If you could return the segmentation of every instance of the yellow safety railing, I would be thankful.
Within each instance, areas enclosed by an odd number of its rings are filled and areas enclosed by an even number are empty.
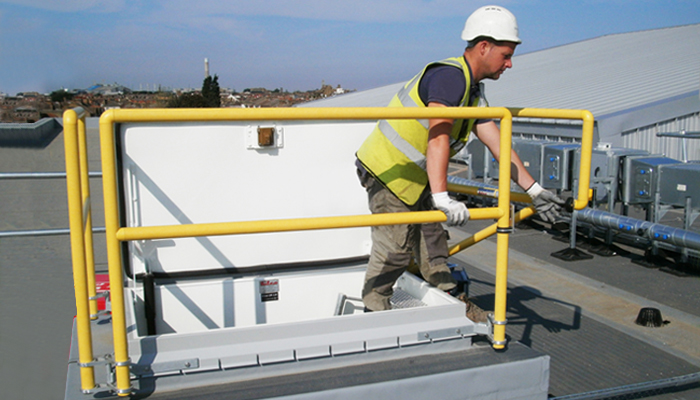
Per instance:
[[[594,128],[594,116],[587,110],[567,110],[520,108],[510,110],[513,117],[582,120],[581,155],[578,184],[578,192],[572,206],[576,211],[584,208],[588,205],[592,148]],[[503,226],[500,221],[484,229],[450,248],[448,254],[452,255],[495,234],[498,234],[496,279],[495,286],[494,319],[494,348],[505,335],[507,288],[507,264],[503,264],[502,260],[507,259],[507,255],[500,254],[503,250],[501,246],[501,242],[507,243],[509,238],[499,233],[499,229]],[[535,214],[534,206],[529,207],[521,210],[514,215],[514,224]],[[503,156],[499,164],[500,179],[499,184],[499,192],[503,190],[502,171],[504,163]],[[513,192],[512,196],[515,201],[525,201],[530,202],[529,197]],[[466,190],[470,195],[472,190],[448,185],[448,189],[458,192]]]
[[[578,120],[582,121],[581,153],[578,186],[578,191],[572,207],[576,210],[581,210],[587,206],[589,199],[589,193],[591,162],[594,128],[595,119],[592,113],[586,110],[543,109],[527,108],[510,108],[513,117],[553,119]]]
[[[445,213],[437,211],[297,219],[142,227],[121,227],[119,221],[118,191],[115,136],[115,124],[133,122],[256,121],[265,120],[358,120],[436,118],[460,119],[488,118],[501,120],[500,164],[508,166],[511,162],[511,134],[513,113],[507,108],[279,108],[263,109],[139,109],[109,110],[100,117],[100,134],[105,212],[105,227],[111,297],[116,393],[124,397],[131,392],[125,310],[121,246],[121,241],[239,234],[402,224],[414,224],[446,221]],[[508,233],[512,223],[510,216],[510,168],[499,168],[498,207],[469,210],[472,219],[496,219],[497,244],[496,299],[494,307],[494,324],[493,347],[500,348],[505,347],[505,323],[508,252]],[[83,198],[83,187],[70,183],[68,187],[71,218],[71,238],[76,284],[76,302],[78,309],[78,336],[86,338],[86,345],[81,347],[81,378],[84,391],[94,387],[94,377],[89,363],[92,359],[88,306],[87,269],[85,259],[86,236],[75,232],[83,232],[82,206],[75,206],[76,198]],[[525,117],[584,119],[584,136],[590,120],[592,138],[592,117],[581,117],[582,111],[520,109],[514,115]],[[66,140],[66,156],[67,172],[72,182],[87,174],[87,167],[78,162],[79,145],[74,139]],[[67,111],[64,115],[64,127],[67,132],[75,125],[78,131],[85,128],[75,112]],[[591,147],[583,147],[582,171],[589,171]],[[586,201],[582,202],[580,189],[576,204],[577,209],[584,208]],[[589,180],[581,174],[580,186],[587,189]]]
[[[590,174],[594,127],[594,116],[587,110],[575,110],[516,108],[509,109],[514,117],[582,120],[581,157],[578,179],[579,183],[577,196],[572,205],[574,209],[581,210],[587,206],[590,196]],[[497,230],[496,223],[478,232],[459,243],[452,246],[449,250],[449,255],[453,255],[495,234]],[[482,195],[482,189],[474,187],[453,184],[449,183],[447,191],[471,195]],[[532,206],[521,210],[515,214],[515,224],[535,214],[535,210]],[[532,199],[525,193],[511,193],[511,198],[513,202],[529,203]],[[493,191],[490,197],[498,197],[498,191]]]
[[[65,111],[63,115],[66,171],[66,181],[68,196],[69,220],[74,282],[76,303],[76,320],[80,370],[83,393],[95,389],[94,370],[92,365],[93,359],[90,319],[96,318],[97,312],[91,211],[87,156],[87,147],[85,123],[86,112],[80,108]]]

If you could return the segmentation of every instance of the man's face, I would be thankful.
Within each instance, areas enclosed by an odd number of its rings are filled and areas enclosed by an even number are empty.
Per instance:
[[[488,43],[488,47],[486,49],[483,60],[486,67],[486,78],[497,80],[505,70],[512,67],[512,62],[511,60],[517,45],[516,43],[508,42],[502,42],[499,44]]]

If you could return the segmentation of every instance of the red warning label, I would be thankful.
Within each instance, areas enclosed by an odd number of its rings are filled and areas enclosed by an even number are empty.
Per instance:
[[[268,280],[263,280],[259,282],[259,290],[261,297],[261,302],[275,301],[279,300],[279,279],[270,279]]]

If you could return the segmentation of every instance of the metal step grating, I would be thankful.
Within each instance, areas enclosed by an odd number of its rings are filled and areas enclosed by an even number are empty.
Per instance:
[[[392,296],[390,301],[393,309],[405,309],[409,308],[424,307],[428,305],[406,292],[400,289],[396,288]]]

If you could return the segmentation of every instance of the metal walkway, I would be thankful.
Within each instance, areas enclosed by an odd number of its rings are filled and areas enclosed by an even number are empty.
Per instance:
[[[656,270],[649,270],[630,262],[630,255],[611,257],[596,256],[591,260],[569,263],[550,256],[552,252],[566,248],[567,244],[553,239],[552,235],[538,229],[518,229],[511,239],[509,271],[509,310],[507,331],[512,341],[519,341],[551,356],[550,394],[557,397],[618,387],[692,374],[700,372],[700,317],[664,304],[673,303],[680,290],[691,296],[700,289],[700,277],[681,278]],[[470,294],[477,304],[487,308],[492,303],[493,281],[491,254],[496,245],[486,241],[457,255],[453,259],[465,266],[472,280]],[[669,324],[660,328],[640,327],[633,323],[639,310],[643,306],[659,307]],[[700,399],[700,385],[695,384],[693,389],[650,397],[630,397],[661,399]],[[611,277],[628,281],[624,290],[609,284]],[[469,235],[462,230],[450,229],[451,239],[456,240]],[[665,287],[665,293],[656,291],[654,300],[642,296],[657,287]],[[466,231],[477,231],[477,223],[469,222]],[[651,276],[647,282],[640,281],[638,275]]]

